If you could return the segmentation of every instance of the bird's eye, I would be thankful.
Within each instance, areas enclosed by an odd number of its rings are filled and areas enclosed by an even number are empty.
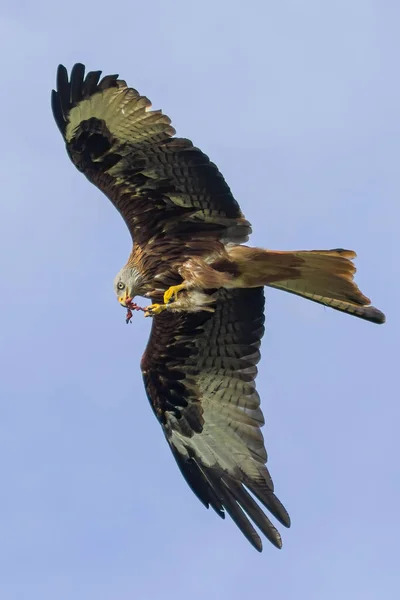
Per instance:
[[[123,290],[125,288],[125,284],[124,283],[120,281],[119,283],[118,281],[117,288],[119,290]]]

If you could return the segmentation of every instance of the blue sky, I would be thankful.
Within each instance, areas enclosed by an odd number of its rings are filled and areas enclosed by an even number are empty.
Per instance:
[[[398,563],[399,516],[399,329],[398,228],[399,217],[400,89],[398,73],[400,4],[391,0],[283,1],[160,2],[69,2],[65,5],[37,0],[0,8],[2,94],[0,100],[2,118],[0,228],[0,473],[0,597],[10,600],[119,600],[281,598],[287,600],[368,600],[397,598],[400,587]],[[252,549],[229,519],[224,522],[200,504],[181,477],[145,397],[138,365],[151,325],[139,315],[128,328],[112,291],[113,277],[126,260],[131,242],[123,222],[104,196],[70,165],[50,111],[49,96],[59,61],[70,67],[76,60],[107,73],[117,72],[171,117],[179,135],[189,137],[217,163],[254,228],[253,244],[278,249],[349,247],[358,251],[358,284],[389,317],[386,326],[375,326],[277,291],[267,291],[267,326],[258,381],[266,423],[264,433],[277,494],[291,513],[293,528],[283,531],[283,551],[266,544],[262,556]]]

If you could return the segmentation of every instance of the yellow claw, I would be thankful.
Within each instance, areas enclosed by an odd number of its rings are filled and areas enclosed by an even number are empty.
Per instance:
[[[181,285],[171,286],[164,294],[164,303],[167,304],[171,301],[172,297],[173,297],[176,302],[177,300],[179,291],[180,291],[186,288],[186,284],[179,284]]]
[[[159,314],[165,310],[166,310],[166,308],[165,304],[153,304],[145,308],[145,317],[151,317]]]

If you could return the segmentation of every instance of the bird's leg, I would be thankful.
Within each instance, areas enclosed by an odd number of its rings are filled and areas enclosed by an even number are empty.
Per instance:
[[[177,301],[178,299],[178,293],[182,290],[187,288],[187,283],[183,282],[183,283],[178,285],[172,286],[164,293],[164,303],[167,304],[172,300]]]
[[[165,310],[167,308],[165,304],[151,304],[151,305],[147,307],[144,309],[145,317],[152,317],[159,314]]]

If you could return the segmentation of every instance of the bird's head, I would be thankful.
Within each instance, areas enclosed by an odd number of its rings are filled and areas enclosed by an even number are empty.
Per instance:
[[[126,303],[128,299],[132,299],[139,294],[140,287],[139,274],[137,270],[127,265],[120,270],[114,280],[114,289],[119,302],[123,307],[127,307]]]

